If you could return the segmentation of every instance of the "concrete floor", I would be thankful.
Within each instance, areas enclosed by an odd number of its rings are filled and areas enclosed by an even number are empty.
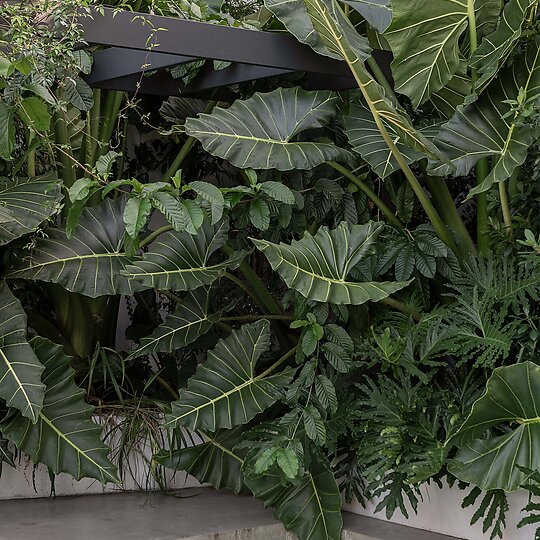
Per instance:
[[[55,500],[45,499],[0,501],[0,540],[178,540],[182,539],[199,540],[290,540],[294,538],[282,528],[260,502],[251,498],[240,498],[228,492],[202,488],[183,490],[174,494],[159,494],[129,493],[110,495],[59,498]],[[346,513],[343,540],[452,540],[449,537],[387,523],[371,518]]]

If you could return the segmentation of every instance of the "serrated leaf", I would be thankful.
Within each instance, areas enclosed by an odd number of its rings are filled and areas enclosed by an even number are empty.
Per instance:
[[[96,169],[98,174],[102,175],[106,177],[110,175],[113,166],[116,161],[121,155],[120,153],[113,151],[108,151],[107,153],[99,157],[96,163]],[[118,183],[126,181],[119,180]]]
[[[208,305],[210,288],[201,287],[196,290],[187,294],[181,303],[177,304],[173,313],[168,315],[164,322],[154,330],[150,336],[142,338],[139,347],[128,356],[127,361],[144,355],[161,352],[171,352],[185,347],[209,331],[213,324],[213,320],[216,314],[210,315]]]
[[[382,224],[371,222],[364,225],[353,225],[342,223],[336,229],[330,230],[326,226],[320,227],[315,236],[306,231],[302,240],[295,240],[289,245],[283,243],[275,244],[265,240],[251,239],[257,248],[265,254],[273,269],[279,273],[289,287],[299,291],[305,297],[315,301],[357,305],[370,301],[378,301],[405,287],[409,283],[373,282],[363,282],[359,283],[347,280],[349,273],[363,258],[371,254],[378,236],[382,229]]]
[[[48,231],[48,238],[39,238],[33,247],[16,260],[8,273],[8,277],[13,278],[35,280],[56,283],[68,290],[92,297],[117,294],[132,294],[144,288],[140,283],[130,281],[121,273],[131,261],[126,255],[123,245],[125,229],[122,217],[125,201],[120,198],[115,200],[107,199],[98,206],[84,209],[79,224],[71,238],[67,238],[66,232],[54,228]]]
[[[39,225],[53,215],[59,208],[59,204],[62,198],[60,187],[60,181],[51,174],[37,177],[6,179],[0,179],[0,209],[10,213],[10,219],[0,221],[0,245],[4,245],[19,237],[34,231]]]
[[[8,406],[16,408],[30,422],[35,423],[42,408],[45,387],[41,381],[41,376],[44,368],[26,339],[27,325],[26,315],[19,301],[11,292],[6,283],[2,282],[0,286],[0,307],[2,314],[2,319],[0,323],[0,397],[5,400]]]
[[[176,470],[184,470],[202,483],[207,483],[218,489],[226,488],[238,495],[246,490],[243,481],[241,453],[233,449],[241,440],[241,428],[235,428],[231,430],[220,430],[214,435],[205,435],[203,442],[197,445],[173,451],[162,450],[155,456],[155,460],[162,466]]]
[[[332,382],[326,376],[322,375],[318,375],[315,381],[315,385],[316,395],[320,402],[323,407],[333,413],[337,411],[338,406],[338,402],[335,388]]]
[[[234,268],[246,257],[244,252],[235,253],[228,259],[222,262],[210,262],[211,256],[227,243],[229,227],[228,221],[223,221],[213,226],[205,222],[196,235],[192,235],[187,232],[170,232],[162,235],[150,245],[149,251],[143,255],[142,260],[126,266],[123,275],[130,280],[135,280],[148,287],[181,291],[193,290],[205,285],[209,285],[217,279],[229,268]]]
[[[183,200],[181,203],[185,210],[188,217],[188,221],[186,227],[186,231],[193,235],[197,234],[198,230],[202,225],[204,221],[204,213],[200,206],[194,201],[189,199],[187,200]]]
[[[517,465],[533,470],[538,470],[540,466],[540,421],[539,417],[540,405],[540,366],[528,361],[520,364],[496,368],[488,381],[484,395],[475,402],[469,415],[457,432],[450,440],[448,444],[457,444],[460,448],[454,460],[449,464],[449,471],[461,480],[473,483],[485,490],[498,489],[513,491],[523,483],[527,476]],[[489,438],[482,437],[487,430],[503,423],[512,423],[512,429],[506,434]]]
[[[330,143],[308,142],[294,142],[293,138],[301,132],[306,130],[320,127],[326,124],[337,114],[338,96],[328,91],[307,91],[297,88],[279,88],[267,94],[257,93],[247,100],[237,100],[227,109],[216,107],[211,114],[200,114],[198,118],[189,118],[186,122],[186,133],[200,140],[205,150],[212,154],[225,159],[237,167],[242,168],[290,170],[295,169],[310,169],[328,160],[345,160],[349,158],[348,152]]]
[[[93,92],[89,85],[81,78],[77,77],[76,79],[69,79],[65,87],[65,97],[75,108],[86,112],[90,111],[93,105]]]
[[[116,468],[107,457],[110,450],[101,440],[102,428],[92,421],[93,408],[84,402],[84,391],[76,386],[74,379],[75,372],[70,366],[70,358],[64,355],[62,347],[38,336],[31,341],[33,349],[45,368],[42,379],[46,387],[43,407],[38,414],[36,425],[16,411],[12,410],[0,425],[1,431],[22,451],[29,455],[34,463],[43,463],[55,474],[66,472],[78,480],[86,477],[95,478],[104,483],[110,482],[119,483]]]
[[[288,448],[278,448],[276,454],[276,460],[278,465],[283,472],[288,478],[293,479],[298,475],[299,469],[299,462],[298,458],[296,454],[292,449]]]
[[[279,389],[290,382],[293,374],[292,370],[286,370],[274,375],[256,374],[255,370],[260,356],[270,349],[270,334],[268,321],[262,320],[233,331],[230,336],[219,341],[215,348],[208,352],[207,360],[199,365],[194,376],[189,379],[187,387],[179,392],[180,398],[172,404],[172,412],[166,416],[166,426],[171,427],[179,425],[192,429],[206,429],[213,431],[223,428],[229,429],[238,425],[245,424],[276,401],[279,396]]]
[[[291,205],[295,204],[295,197],[292,191],[285,185],[279,182],[271,181],[267,181],[259,184],[259,189],[273,199],[287,204]]]
[[[321,346],[321,350],[324,354],[329,363],[340,373],[346,373],[350,370],[351,366],[351,362],[350,355],[339,345],[335,343],[330,342],[326,342]]]
[[[134,197],[130,197],[127,202],[123,214],[123,218],[127,234],[133,238],[137,237],[142,229],[146,224],[152,210],[152,203],[148,198]]]
[[[189,216],[185,208],[175,196],[170,193],[159,191],[152,194],[152,203],[155,208],[160,211],[174,229],[179,232],[184,231],[188,223]]]
[[[212,219],[211,223],[212,225],[216,223],[222,218],[225,202],[224,196],[219,188],[207,182],[197,181],[189,183],[189,187],[195,191],[201,198],[210,204]]]
[[[319,411],[311,404],[305,407],[303,415],[303,421],[306,435],[317,444],[320,445],[324,444],[326,440],[326,428]]]
[[[270,224],[270,209],[267,203],[261,197],[253,199],[249,206],[249,215],[251,223],[258,229],[263,231],[267,230]]]

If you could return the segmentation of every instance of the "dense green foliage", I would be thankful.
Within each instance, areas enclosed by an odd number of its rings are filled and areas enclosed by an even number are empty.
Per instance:
[[[338,540],[341,530],[341,499],[372,500],[388,515],[416,511],[426,482],[470,488],[462,506],[477,506],[472,522],[480,520],[491,537],[503,536],[507,492],[522,488],[540,497],[540,305],[540,221],[537,216],[540,175],[540,29],[537,0],[420,0],[415,3],[318,0],[206,3],[199,0],[147,0],[111,2],[62,1],[0,4],[0,240],[2,259],[0,342],[0,461],[13,465],[13,447],[56,472],[120,483],[130,454],[150,446],[155,455],[148,469],[164,485],[163,467],[187,471],[202,482],[259,497],[300,540]],[[344,92],[306,90],[302,75],[239,84],[234,103],[170,98],[160,103],[141,95],[91,89],[82,77],[92,69],[92,48],[81,50],[79,18],[97,4],[262,31],[287,31],[320,54],[345,61],[358,87]],[[208,62],[218,71],[229,64],[201,60],[171,68],[171,74],[188,85]],[[393,51],[390,83],[371,54],[376,47]],[[538,522],[538,504],[531,498],[522,525]],[[104,434],[94,415],[108,419]]]

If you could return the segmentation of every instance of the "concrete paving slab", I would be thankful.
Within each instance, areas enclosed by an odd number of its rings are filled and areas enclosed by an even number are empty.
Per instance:
[[[0,501],[0,540],[220,540],[293,540],[293,536],[285,531],[259,501],[246,497],[238,497],[231,493],[205,488],[196,488],[169,494],[155,493],[127,493],[112,495],[69,497],[50,499]],[[343,540],[451,540],[449,537],[387,523],[368,517],[346,514]]]

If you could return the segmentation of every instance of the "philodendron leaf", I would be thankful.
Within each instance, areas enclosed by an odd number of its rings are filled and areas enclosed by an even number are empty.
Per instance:
[[[485,490],[498,489],[509,491],[517,489],[525,480],[526,476],[517,466],[535,470],[540,469],[540,366],[531,362],[525,362],[518,364],[496,368],[488,381],[484,395],[475,402],[468,417],[455,435],[450,439],[449,444],[456,443],[460,448],[455,458],[449,465],[449,471],[461,480],[475,484]],[[509,423],[512,429],[503,435],[487,438],[482,438],[487,429]]]
[[[7,179],[0,179],[0,210],[10,212],[11,218],[0,221],[0,245],[4,245],[13,240],[33,231],[43,222],[54,214],[58,209],[62,197],[60,189],[60,180],[49,174],[39,177]]]
[[[26,339],[27,323],[26,315],[19,301],[11,292],[6,283],[2,282],[0,286],[0,310],[2,314],[0,325],[0,397],[6,401],[7,405],[16,409],[31,422],[36,422],[43,403],[45,387],[41,381],[41,376],[44,368]]]
[[[472,189],[469,196],[486,191],[495,183],[503,181],[510,177],[517,166],[523,164],[527,155],[528,148],[534,140],[534,126],[513,112],[507,100],[517,100],[519,93],[526,99],[533,99],[531,105],[540,103],[540,48],[532,44],[524,54],[519,56],[510,67],[506,68],[497,79],[484,91],[476,102],[464,107],[459,107],[450,121],[443,125],[439,134],[435,139],[435,143],[447,157],[455,168],[456,176],[466,176],[480,158],[494,156],[492,171],[480,185]],[[449,172],[446,164],[441,167],[434,167],[434,172],[443,174]]]
[[[506,59],[522,33],[522,26],[529,8],[538,0],[510,0],[505,6],[499,25],[495,31],[484,39],[470,60],[471,67],[476,70],[480,76],[475,84],[477,88],[483,87],[497,72],[502,62]]]
[[[188,447],[173,451],[163,450],[154,457],[160,465],[171,469],[185,471],[202,483],[209,484],[218,489],[226,488],[237,494],[246,491],[243,480],[242,467],[243,461],[241,455],[234,448],[241,440],[241,427],[230,430],[220,430],[214,435],[205,435],[203,442],[195,446]]]
[[[279,395],[279,389],[290,382],[294,371],[287,369],[274,375],[256,374],[257,363],[261,355],[270,349],[270,333],[268,321],[262,320],[253,324],[245,325],[219,341],[215,348],[208,352],[206,361],[199,365],[195,373],[189,380],[186,388],[180,390],[179,399],[172,403],[172,412],[166,416],[165,427],[174,427],[180,425],[192,430],[205,429],[213,432],[222,428],[230,429],[235,426],[245,424],[275,402]]]
[[[44,338],[38,337],[31,341],[32,348],[45,367],[42,379],[46,386],[43,408],[38,414],[36,425],[13,409],[0,425],[0,431],[14,443],[18,449],[29,455],[34,463],[43,463],[55,474],[63,472],[68,473],[78,480],[86,477],[98,479],[102,483],[112,482],[119,483],[116,468],[107,457],[110,450],[101,440],[102,428],[92,421],[93,408],[84,401],[84,390],[77,387],[74,381],[75,372],[70,366],[70,358],[63,353],[62,347]]]
[[[33,247],[16,261],[9,272],[8,277],[57,283],[69,291],[77,292],[90,297],[119,294],[131,294],[144,288],[140,283],[130,281],[120,273],[130,261],[124,250],[123,244],[125,233],[125,228],[122,217],[125,202],[121,199],[107,199],[96,207],[86,208],[83,212],[78,225],[72,237],[68,239],[64,231],[55,229],[48,230],[48,238],[39,238]]]
[[[457,72],[461,59],[459,44],[462,35],[468,27],[469,13],[474,11],[477,29],[481,34],[491,30],[499,14],[499,0],[415,0],[414,5],[404,2],[393,2],[393,21],[384,34],[394,54],[392,69],[396,91],[409,96],[415,108],[425,102],[431,95],[444,87]]]
[[[167,316],[166,320],[153,331],[151,335],[143,338],[138,348],[128,356],[128,360],[144,355],[162,352],[172,352],[188,345],[209,331],[213,325],[214,317],[219,318],[219,314],[210,315],[209,310],[209,288],[201,287],[196,290],[187,294],[185,298],[176,307],[173,313]]]
[[[275,244],[265,240],[252,239],[257,248],[265,254],[273,269],[279,273],[289,287],[299,291],[302,295],[311,300],[336,304],[348,304],[357,305],[370,301],[378,301],[407,286],[410,282],[358,282],[350,281],[348,276],[352,268],[368,255],[372,254],[375,243],[382,229],[382,224],[373,222],[363,225],[352,225],[342,222],[336,229],[330,230],[325,226],[321,227],[314,236],[307,231],[301,241],[294,240],[290,245],[283,243]]]
[[[274,169],[285,171],[295,169],[311,169],[327,160],[346,160],[350,157],[347,151],[327,142],[298,142],[293,139],[303,131],[324,126],[336,115],[340,97],[328,91],[308,91],[297,88],[279,88],[267,94],[257,93],[245,101],[238,100],[227,109],[215,108],[211,114],[200,114],[198,118],[189,118],[186,123],[186,133],[201,141],[204,148],[210,153],[225,159],[239,168]]]
[[[229,227],[227,220],[214,225],[205,222],[196,235],[185,232],[171,232],[164,234],[151,244],[149,252],[145,253],[141,260],[127,266],[122,273],[127,279],[142,283],[144,286],[162,289],[171,289],[179,291],[193,290],[205,285],[209,285],[217,279],[229,268],[233,268],[239,265],[245,256],[244,252],[235,253],[226,261],[211,263],[210,258],[214,253],[226,244]]]
[[[327,459],[318,451],[313,451],[310,456],[309,467],[304,476],[299,482],[284,485],[281,475],[273,472],[246,478],[245,482],[255,496],[263,501],[265,505],[273,508],[274,517],[282,522],[286,528],[296,534],[299,540],[340,540],[342,527],[341,498],[337,484]]]

